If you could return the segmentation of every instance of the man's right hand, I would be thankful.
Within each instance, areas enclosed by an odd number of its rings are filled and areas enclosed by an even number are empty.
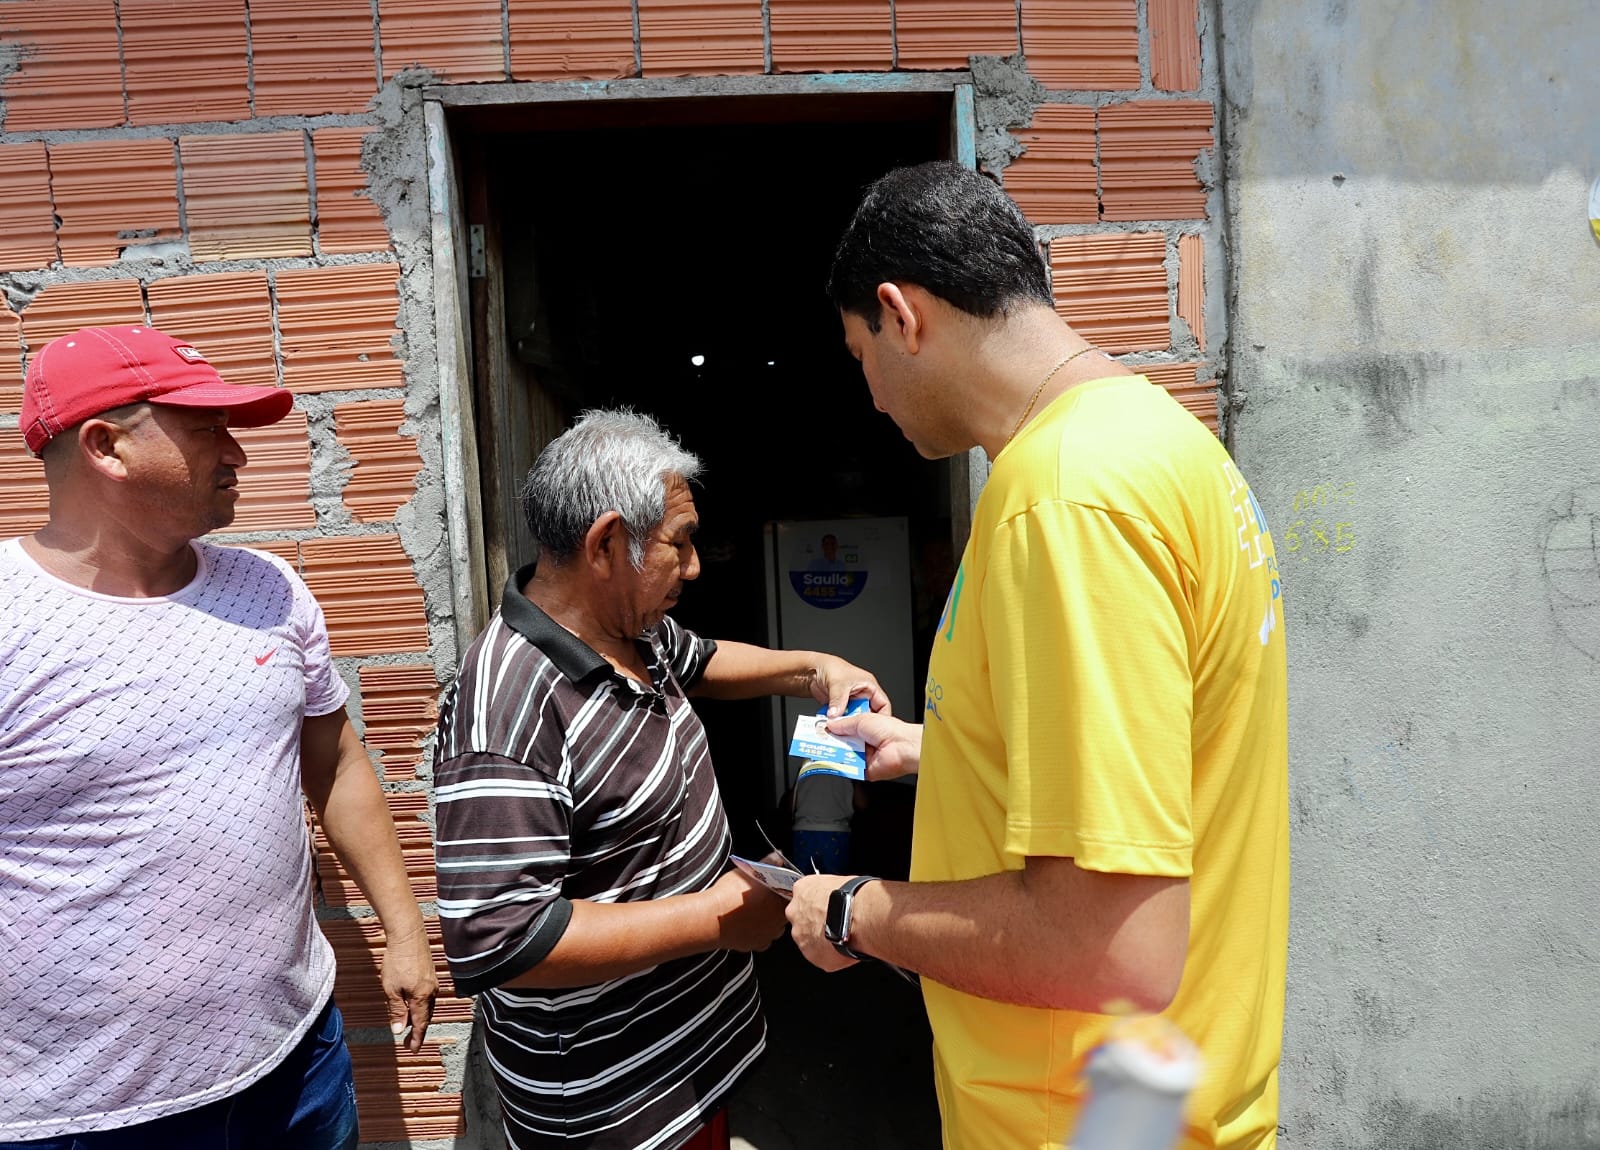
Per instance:
[[[879,713],[862,713],[830,719],[826,728],[833,735],[861,738],[865,744],[867,778],[872,781],[881,781],[915,773],[919,770],[923,729],[922,725],[910,723]]]
[[[782,898],[735,869],[721,876],[708,893],[715,898],[719,928],[719,948],[742,952],[763,951],[787,928],[786,903]]]

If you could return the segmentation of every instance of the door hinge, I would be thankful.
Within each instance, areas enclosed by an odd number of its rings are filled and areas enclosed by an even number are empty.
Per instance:
[[[469,277],[475,279],[486,278],[485,226],[480,224],[470,224],[469,229]]]

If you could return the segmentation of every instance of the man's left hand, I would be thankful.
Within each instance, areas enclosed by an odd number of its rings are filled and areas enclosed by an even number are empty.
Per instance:
[[[852,876],[832,875],[808,875],[797,879],[786,912],[791,928],[791,937],[809,962],[825,971],[834,971],[856,964],[853,960],[840,953],[824,935],[830,894]]]
[[[819,704],[825,704],[830,718],[842,715],[848,702],[854,697],[868,697],[871,712],[890,714],[890,701],[874,675],[836,656],[820,654],[812,673],[810,686],[812,695]]]
[[[406,1048],[413,1053],[419,1051],[430,1023],[438,990],[438,982],[426,929],[420,925],[405,936],[388,938],[383,959],[381,982],[386,999],[391,1031],[398,1042],[404,1034]]]

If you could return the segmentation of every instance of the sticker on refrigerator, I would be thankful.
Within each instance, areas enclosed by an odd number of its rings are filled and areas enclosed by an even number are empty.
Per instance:
[[[791,585],[804,602],[820,609],[836,609],[847,605],[859,596],[866,584],[868,575],[861,547],[857,543],[842,541],[836,534],[829,532],[804,545],[801,554],[794,557],[805,565],[789,572]]]

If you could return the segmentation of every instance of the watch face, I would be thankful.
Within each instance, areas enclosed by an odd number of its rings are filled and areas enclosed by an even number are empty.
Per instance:
[[[843,888],[834,890],[830,895],[827,914],[824,926],[824,936],[827,941],[834,943],[844,942],[847,926],[848,896]]]

